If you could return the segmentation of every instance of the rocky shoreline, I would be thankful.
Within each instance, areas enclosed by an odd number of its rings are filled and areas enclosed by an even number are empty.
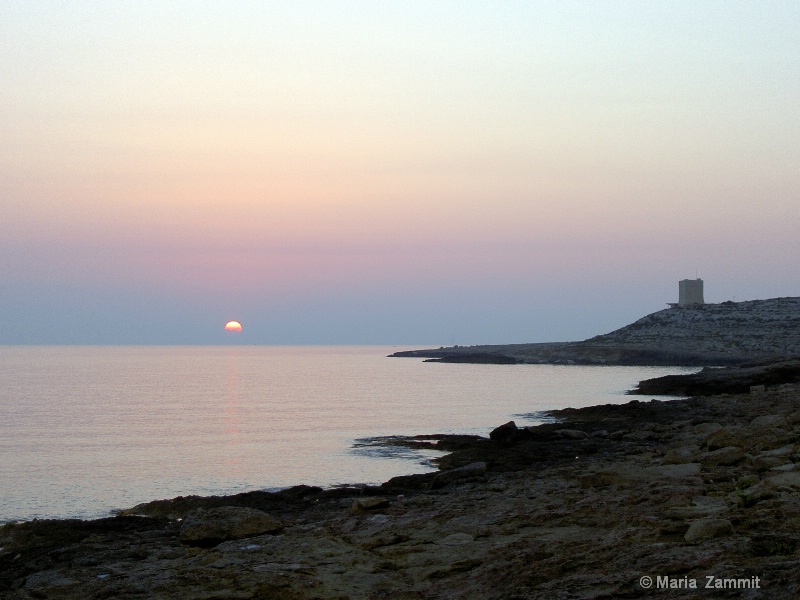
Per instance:
[[[47,598],[239,598],[243,599],[404,598],[685,598],[694,583],[706,596],[725,598],[797,598],[800,588],[800,384],[778,378],[742,393],[727,393],[669,401],[649,400],[551,412],[553,421],[531,428],[508,423],[493,430],[489,438],[446,435],[399,439],[395,443],[444,449],[439,472],[397,477],[381,485],[324,490],[303,485],[276,493],[254,492],[225,497],[186,497],[147,503],[108,519],[36,521],[0,527],[0,597],[10,599]],[[727,377],[742,379],[742,371],[728,370]]]

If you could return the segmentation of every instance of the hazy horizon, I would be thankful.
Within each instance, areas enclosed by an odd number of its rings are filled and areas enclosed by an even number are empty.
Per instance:
[[[0,280],[0,344],[67,344],[468,345],[580,340],[609,332],[677,301],[679,279],[703,278],[708,303],[800,296],[800,265],[795,257],[800,226],[800,3],[785,1],[455,3],[451,2],[138,2],[133,4],[0,0]],[[241,335],[222,331],[229,319],[243,323]]]

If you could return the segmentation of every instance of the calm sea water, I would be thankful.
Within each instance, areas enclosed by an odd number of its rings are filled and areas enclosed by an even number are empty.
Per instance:
[[[258,489],[274,489],[303,483],[327,487],[347,483],[379,483],[393,476],[430,470],[429,455],[396,449],[354,448],[354,441],[372,436],[459,432],[487,435],[492,428],[511,419],[526,423],[519,415],[555,408],[629,401],[623,393],[641,379],[687,370],[670,368],[432,364],[409,358],[385,358],[398,347],[50,347],[0,346],[0,522],[56,517],[96,517],[149,500],[192,494],[227,494]]]

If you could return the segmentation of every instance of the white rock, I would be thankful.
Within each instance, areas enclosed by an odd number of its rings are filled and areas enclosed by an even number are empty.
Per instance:
[[[689,543],[694,543],[713,538],[732,534],[732,524],[728,519],[710,518],[705,518],[692,522],[683,539]]]

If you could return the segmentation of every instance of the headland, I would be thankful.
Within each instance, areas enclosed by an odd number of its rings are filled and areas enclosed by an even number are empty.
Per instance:
[[[650,314],[620,329],[582,341],[499,345],[458,346],[397,352],[393,357],[420,357],[442,362],[503,363],[530,363],[606,365],[721,366],[800,355],[800,296],[751,301],[677,306]]]

